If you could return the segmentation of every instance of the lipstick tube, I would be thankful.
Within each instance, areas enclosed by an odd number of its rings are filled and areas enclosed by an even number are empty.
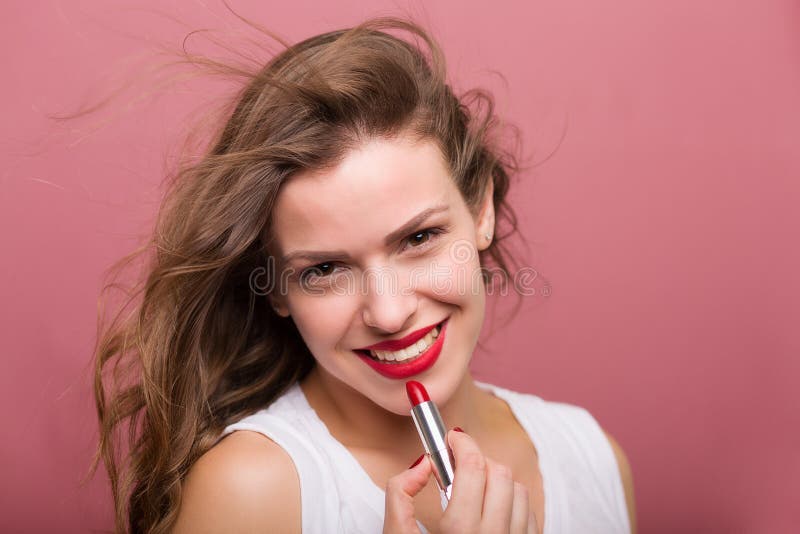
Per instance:
[[[431,461],[435,478],[440,490],[442,510],[446,509],[451,497],[454,474],[454,459],[446,441],[446,430],[437,406],[427,398],[427,394],[421,384],[417,383],[425,394],[423,400],[413,405],[411,414],[426,452]]]

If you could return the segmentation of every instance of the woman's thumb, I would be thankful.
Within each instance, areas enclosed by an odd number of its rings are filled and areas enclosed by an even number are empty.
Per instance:
[[[400,534],[419,533],[414,513],[413,499],[428,483],[431,473],[431,465],[426,455],[421,461],[407,470],[389,479],[386,488],[384,525],[383,534]]]

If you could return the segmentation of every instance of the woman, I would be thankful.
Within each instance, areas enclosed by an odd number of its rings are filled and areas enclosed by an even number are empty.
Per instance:
[[[630,472],[622,451],[585,410],[474,381],[468,368],[484,317],[488,263],[508,278],[508,253],[495,234],[496,218],[516,223],[505,201],[515,161],[492,146],[492,102],[480,118],[446,85],[444,60],[436,43],[414,23],[384,17],[352,29],[318,35],[287,49],[254,75],[204,158],[179,172],[161,211],[152,243],[158,252],[149,270],[140,307],[128,323],[112,325],[99,344],[98,407],[103,430],[100,448],[112,478],[119,528],[139,532],[518,532],[628,532],[634,523]],[[446,436],[457,466],[451,501],[443,512],[429,460],[419,457],[423,447],[410,417],[405,382],[412,379],[423,383],[451,430]],[[142,377],[126,389],[114,388],[103,373],[108,363],[130,354]],[[114,432],[128,418],[134,431],[125,477],[117,464]],[[385,30],[406,31],[426,43],[430,58],[419,49]],[[427,349],[440,336],[438,356]]]

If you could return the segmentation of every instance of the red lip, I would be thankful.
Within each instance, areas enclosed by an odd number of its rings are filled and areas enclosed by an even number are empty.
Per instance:
[[[436,323],[413,332],[401,339],[384,341],[376,344],[354,350],[364,350],[362,351],[375,350],[399,351],[415,343],[426,335],[435,327],[442,323]]]
[[[442,326],[441,332],[429,349],[423,354],[411,359],[408,363],[397,363],[383,362],[375,359],[361,351],[355,351],[361,360],[381,375],[391,379],[404,379],[424,372],[431,368],[436,362],[442,350],[447,331],[447,326],[449,321],[445,320]]]

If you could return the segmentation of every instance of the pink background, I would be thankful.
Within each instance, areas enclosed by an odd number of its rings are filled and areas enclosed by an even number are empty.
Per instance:
[[[528,260],[543,276],[515,320],[489,322],[475,363],[479,378],[547,398],[583,405],[624,445],[633,468],[641,532],[795,532],[800,521],[800,415],[797,386],[800,375],[800,253],[798,249],[800,190],[800,6],[794,1],[531,1],[461,2],[413,3],[443,44],[458,89],[478,84],[494,90],[501,114],[521,127],[526,150],[540,165],[520,179],[512,199],[531,247]],[[110,527],[110,502],[103,473],[80,487],[97,436],[88,362],[94,341],[96,304],[103,269],[132,248],[156,211],[162,171],[188,113],[222,86],[199,83],[145,102],[114,118],[109,112],[62,126],[44,118],[99,98],[158,42],[179,43],[186,29],[240,27],[218,2],[47,1],[6,3],[0,22],[0,52],[3,68],[0,185],[0,336],[5,369],[0,375],[2,414],[0,532],[79,532]],[[233,7],[295,41],[315,33],[352,24],[371,14],[400,14],[394,2],[271,2],[238,0]],[[507,85],[489,70],[504,74]]]

